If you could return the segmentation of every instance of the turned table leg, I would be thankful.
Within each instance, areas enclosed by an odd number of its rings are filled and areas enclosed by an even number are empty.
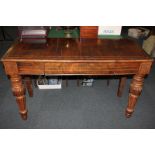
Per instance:
[[[13,75],[11,76],[10,77],[10,78],[12,86],[13,95],[16,97],[16,101],[18,105],[19,109],[19,113],[20,113],[22,119],[25,120],[27,119],[27,113],[26,104],[25,93],[25,89],[23,85],[21,76],[19,75]]]
[[[137,100],[141,93],[143,85],[144,79],[144,75],[141,75],[137,74],[136,76],[135,74],[132,80],[130,85],[130,89],[128,103],[126,110],[126,117],[131,117],[131,116],[134,111],[134,110]]]
[[[30,77],[26,76],[24,79],[26,87],[28,91],[29,96],[32,97],[33,97],[33,92],[32,83],[32,79]]]
[[[125,86],[126,80],[128,78],[124,77],[121,77],[119,80],[119,84],[117,94],[118,97],[121,97]]]

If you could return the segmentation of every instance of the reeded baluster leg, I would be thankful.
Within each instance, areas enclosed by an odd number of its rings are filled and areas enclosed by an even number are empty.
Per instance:
[[[124,77],[121,77],[119,80],[119,84],[117,94],[118,97],[121,97],[125,86],[126,80],[128,78]]]
[[[26,87],[28,91],[29,96],[32,97],[33,97],[33,92],[32,83],[32,79],[30,77],[26,76],[24,79]]]
[[[141,93],[144,80],[144,75],[137,74],[136,76],[135,74],[132,80],[130,85],[130,89],[129,96],[128,105],[126,109],[126,117],[130,117],[134,111],[134,110],[137,100]]]
[[[25,89],[23,85],[21,76],[17,75],[14,75],[10,76],[10,79],[12,84],[12,88],[13,94],[16,98],[16,102],[17,102],[19,108],[19,112],[21,116],[22,119],[25,120],[27,119],[27,113],[26,104],[25,93]]]

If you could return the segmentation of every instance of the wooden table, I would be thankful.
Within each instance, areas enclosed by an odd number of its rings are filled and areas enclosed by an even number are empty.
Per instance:
[[[153,61],[141,48],[135,41],[128,39],[120,39],[116,40],[104,39],[63,39],[58,39],[48,39],[48,44],[31,44],[21,43],[17,41],[12,45],[3,57],[2,61],[4,65],[6,74],[9,75],[11,82],[12,86],[12,90],[17,102],[19,107],[19,111],[23,119],[27,119],[27,112],[25,96],[25,87],[23,86],[22,77],[24,75],[59,75],[63,76],[68,75],[126,75],[133,75],[130,87],[129,98],[125,114],[129,118],[132,114],[138,98],[142,90],[143,83],[145,75],[149,74],[151,66]]]

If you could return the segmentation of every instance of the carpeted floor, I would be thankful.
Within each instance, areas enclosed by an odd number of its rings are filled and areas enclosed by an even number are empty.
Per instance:
[[[15,99],[12,94],[9,80],[5,74],[1,63],[0,66],[0,128],[17,128],[31,128],[29,129],[38,128],[68,129],[125,129],[131,128],[136,129],[149,128],[155,128],[155,98],[154,94],[155,88],[155,64],[153,67],[149,76],[145,79],[145,83],[143,88],[143,92],[138,101],[134,115],[130,119],[126,119],[124,115],[125,108],[127,104],[128,98],[128,94],[130,79],[128,79],[124,91],[122,98],[118,98],[116,95],[118,84],[118,79],[112,79],[110,85],[111,86],[107,87],[106,82],[106,78],[102,79],[96,79],[94,83],[93,87],[77,87],[74,79],[69,81],[69,87],[62,86],[64,87],[60,90],[39,90],[36,88],[34,88],[34,98],[29,98],[27,94],[28,120],[26,121],[22,121],[18,113],[18,109],[16,104]],[[6,49],[10,46],[11,42],[0,42],[0,57],[5,53]]]

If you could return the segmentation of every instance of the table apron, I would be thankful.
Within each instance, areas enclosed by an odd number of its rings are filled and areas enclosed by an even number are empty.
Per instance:
[[[4,66],[5,68],[6,74],[11,75],[17,74],[22,75],[115,75],[138,74],[136,73],[143,74],[149,74],[152,63],[151,61],[145,62],[136,61],[134,62],[4,62]]]
[[[140,63],[138,62],[126,63],[120,62],[122,63],[112,62],[88,62],[90,63],[83,62],[77,63],[79,62],[66,62],[64,63],[45,63],[45,75],[52,75],[56,74],[56,75],[60,74],[75,75],[90,75],[113,75],[130,74],[134,74],[138,72],[140,65]]]
[[[24,76],[24,74],[35,75],[44,75],[45,74],[44,67],[44,63],[40,62],[17,62],[17,65],[19,74],[23,74]]]

